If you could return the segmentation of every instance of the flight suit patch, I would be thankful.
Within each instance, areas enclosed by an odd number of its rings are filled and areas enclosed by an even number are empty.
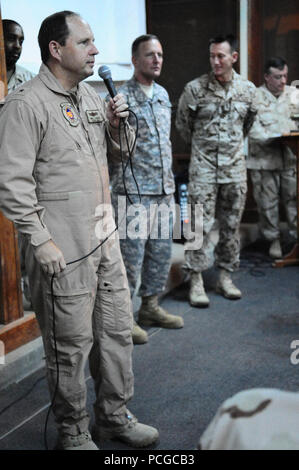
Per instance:
[[[75,127],[78,126],[79,122],[79,118],[76,113],[75,108],[69,103],[62,103],[60,104],[62,112],[62,113],[64,117],[69,123],[70,125]]]
[[[102,122],[104,120],[99,110],[86,110],[86,113],[89,124],[90,123]]]

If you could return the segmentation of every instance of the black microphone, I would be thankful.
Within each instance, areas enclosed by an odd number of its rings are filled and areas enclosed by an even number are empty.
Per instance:
[[[107,88],[109,93],[112,98],[116,95],[117,95],[117,92],[114,86],[113,80],[112,79],[111,72],[108,66],[104,65],[98,68],[98,75],[102,78]]]

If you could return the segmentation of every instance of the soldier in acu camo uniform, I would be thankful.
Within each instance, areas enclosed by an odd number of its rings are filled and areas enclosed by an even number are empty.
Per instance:
[[[280,240],[280,221],[279,212],[281,203],[284,209],[290,238],[296,239],[297,233],[296,157],[288,146],[282,143],[280,139],[274,137],[298,128],[292,117],[299,113],[298,91],[295,87],[286,85],[288,76],[288,67],[285,60],[279,57],[273,57],[268,60],[265,67],[265,83],[257,90],[258,96],[257,102],[258,114],[254,124],[250,131],[250,152],[247,166],[250,170],[250,174],[253,185],[253,192],[257,205],[259,216],[259,222],[261,235],[270,242],[269,255],[273,258],[282,258],[282,252]]]
[[[172,213],[174,206],[173,194],[175,189],[172,168],[172,152],[170,140],[171,106],[166,90],[153,81],[160,76],[163,59],[162,45],[155,35],[144,35],[137,38],[132,45],[132,60],[134,67],[134,77],[118,90],[125,96],[130,108],[138,118],[138,135],[133,161],[133,171],[118,162],[110,166],[110,174],[112,185],[112,201],[115,211],[115,217],[119,224],[121,250],[127,273],[131,295],[134,295],[140,275],[141,283],[138,294],[142,297],[142,304],[138,314],[138,323],[134,321],[133,336],[134,345],[148,342],[147,332],[140,327],[153,325],[166,328],[183,328],[183,318],[172,315],[158,305],[158,294],[164,290],[170,269],[173,224]],[[139,230],[139,237],[130,228],[136,219],[135,210],[143,219],[147,231]],[[135,118],[132,114],[129,121],[132,125],[136,124]],[[125,224],[124,234],[121,226],[123,220]],[[122,217],[127,209],[126,218]],[[130,195],[127,201],[126,192]],[[125,177],[122,176],[125,167]]]
[[[254,102],[256,90],[252,83],[244,79],[233,70],[233,64],[238,60],[237,43],[233,36],[218,37],[210,40],[210,62],[212,71],[188,83],[180,97],[176,120],[176,126],[181,135],[191,146],[191,158],[189,170],[189,182],[188,191],[192,214],[197,203],[203,205],[203,244],[200,250],[185,250],[185,265],[191,276],[190,302],[193,306],[206,307],[210,304],[203,285],[202,272],[210,267],[211,232],[217,214],[219,225],[219,241],[215,251],[215,262],[220,271],[216,290],[228,299],[239,299],[242,293],[232,282],[230,274],[238,268],[240,244],[239,227],[245,203],[247,188],[244,149],[244,137],[251,127],[256,111]]]

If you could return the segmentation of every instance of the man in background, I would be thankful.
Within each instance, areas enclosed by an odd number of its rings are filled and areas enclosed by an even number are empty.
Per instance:
[[[7,80],[8,94],[15,90],[18,86],[34,77],[33,73],[21,66],[17,64],[22,52],[22,46],[24,39],[24,33],[22,27],[18,23],[13,20],[7,19],[2,20],[3,27],[4,41],[7,75]]]
[[[117,216],[120,202],[124,200],[126,192],[130,194],[130,200],[135,204],[141,204],[146,211],[146,218],[147,232],[146,236],[132,237],[128,234],[120,239],[121,250],[127,272],[131,296],[134,295],[139,277],[141,281],[138,295],[142,297],[142,304],[138,313],[138,323],[134,322],[133,333],[133,340],[135,344],[141,344],[148,341],[147,332],[138,326],[154,326],[177,329],[183,327],[183,321],[181,317],[170,314],[158,304],[158,295],[163,292],[167,281],[170,267],[172,243],[172,231],[173,227],[172,212],[174,204],[173,196],[175,188],[172,170],[172,151],[170,139],[171,115],[171,106],[167,91],[154,81],[160,77],[163,61],[163,51],[159,39],[153,35],[144,35],[137,38],[132,44],[132,60],[134,67],[134,77],[118,90],[125,96],[128,106],[137,116],[139,129],[133,161],[133,174],[127,169],[124,182],[122,165],[118,163],[110,167],[110,172],[112,187],[112,200]],[[163,224],[168,227],[168,233],[165,237],[159,232]],[[167,209],[159,222],[159,210],[162,206]],[[130,225],[131,218],[127,209],[126,228]],[[136,124],[135,118],[131,114],[129,120],[132,125]],[[157,236],[153,234],[156,229]]]
[[[192,145],[191,159],[189,169],[189,181],[188,190],[191,207],[191,219],[194,219],[195,205],[201,205],[203,209],[203,246],[197,250],[185,250],[185,265],[191,276],[190,304],[197,307],[206,307],[210,304],[203,285],[202,272],[210,267],[210,255],[213,244],[211,235],[216,215],[219,223],[219,240],[215,250],[215,262],[219,270],[219,278],[215,290],[228,299],[241,299],[241,292],[232,282],[231,275],[239,266],[240,242],[239,230],[246,199],[247,187],[247,178],[244,148],[244,137],[252,124],[256,111],[254,106],[255,86],[234,71],[232,66],[238,61],[237,42],[232,35],[212,38],[209,45],[211,72],[193,80],[187,84],[180,98],[177,112],[176,125],[183,139]]]
[[[283,208],[286,218],[289,239],[295,240],[297,235],[297,196],[296,157],[288,146],[282,143],[280,139],[274,137],[298,128],[292,117],[299,109],[298,98],[296,103],[297,88],[287,86],[288,72],[288,65],[282,57],[271,57],[265,65],[264,84],[257,91],[257,100],[258,114],[250,133],[250,151],[247,165],[249,170],[253,186],[253,193],[257,206],[259,217],[259,226],[262,237],[270,243],[269,252],[270,257],[277,259],[282,257],[280,229],[280,204]]]
[[[24,40],[24,36],[23,27],[13,20],[5,19],[2,22],[3,27],[4,43],[6,64],[7,82],[7,86],[8,94],[14,91],[18,86],[34,77],[33,73],[21,66],[17,64],[22,52],[22,47]],[[25,268],[24,251],[24,246],[22,234],[18,232],[18,244],[20,260],[21,276],[21,284],[23,296],[23,306],[26,311],[32,308],[31,301],[31,296],[29,288],[29,283]]]

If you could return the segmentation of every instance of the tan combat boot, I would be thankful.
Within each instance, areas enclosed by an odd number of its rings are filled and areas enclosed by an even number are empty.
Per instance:
[[[281,259],[282,257],[282,251],[280,241],[281,240],[277,239],[273,241],[272,242],[269,249],[269,256],[274,259]]]
[[[192,306],[204,308],[209,306],[209,299],[206,294],[203,283],[202,274],[200,273],[192,272],[191,275],[191,284],[189,297],[190,303]]]
[[[146,331],[141,328],[140,327],[134,320],[133,326],[132,335],[133,344],[144,344],[148,342],[148,336]]]
[[[239,299],[243,296],[240,290],[233,284],[230,273],[224,269],[220,269],[220,272],[218,281],[216,287],[216,292],[217,292],[223,295],[224,297],[232,300]]]
[[[100,450],[97,446],[93,441],[89,431],[86,431],[74,436],[72,435],[65,435],[59,436],[57,446],[56,444],[55,450]]]
[[[153,296],[143,297],[142,300],[142,304],[139,310],[138,317],[138,323],[143,326],[156,326],[164,328],[175,329],[184,327],[184,322],[182,317],[169,314],[167,311],[158,305],[158,295],[151,295]]]
[[[157,429],[151,426],[139,423],[136,417],[129,412],[127,413],[128,420],[127,424],[120,426],[112,426],[101,424],[95,424],[93,428],[93,438],[99,442],[111,439],[119,440],[130,446],[138,448],[146,447],[155,443],[159,437],[159,433]]]

